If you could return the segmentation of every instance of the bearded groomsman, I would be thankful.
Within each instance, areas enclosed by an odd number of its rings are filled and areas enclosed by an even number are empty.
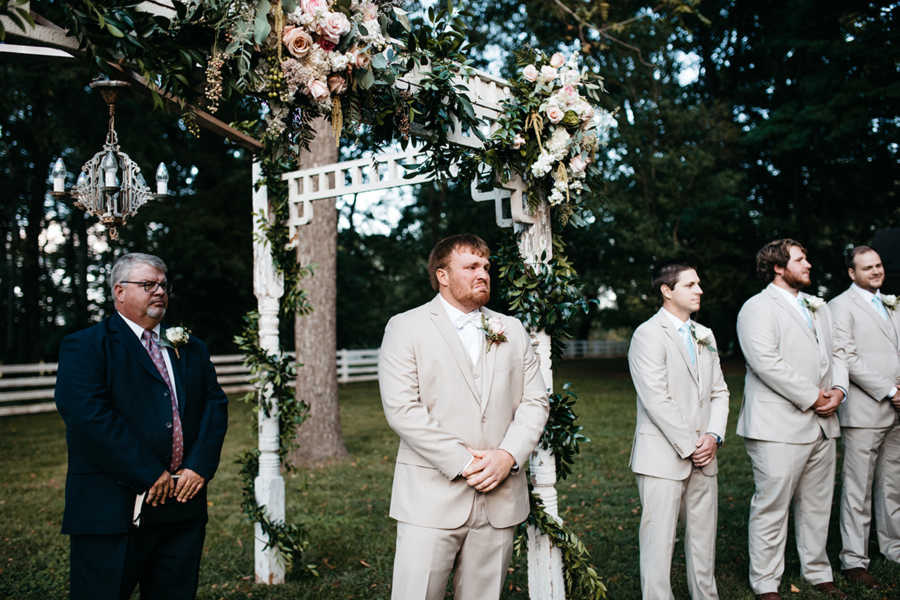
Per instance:
[[[455,568],[453,597],[457,600],[499,599],[510,559],[515,529],[530,513],[525,463],[541,437],[548,415],[548,394],[530,338],[520,321],[484,308],[490,297],[489,248],[481,238],[466,233],[439,240],[429,256],[428,267],[435,298],[423,305],[392,317],[387,324],[379,356],[379,386],[386,419],[399,438],[389,515],[398,521],[392,588],[393,600],[438,600],[444,598],[450,572]]]
[[[685,523],[685,547],[688,586],[693,600],[718,598],[715,576],[715,545],[717,518],[717,449],[723,443],[727,421],[729,398],[712,331],[691,321],[691,314],[699,310],[702,291],[696,270],[687,264],[673,263],[659,268],[652,285],[662,297],[662,308],[634,332],[628,354],[629,368],[637,394],[637,417],[630,466],[636,475],[642,507],[639,535],[642,598],[671,600],[670,569],[679,516],[683,515]]]
[[[839,410],[844,448],[840,513],[840,524],[843,547],[839,557],[845,578],[875,588],[878,582],[868,573],[868,544],[874,498],[877,536],[881,552],[891,561],[900,562],[900,430],[896,411],[900,406],[900,318],[896,298],[881,296],[879,289],[884,281],[885,273],[879,253],[867,246],[857,246],[849,254],[848,273],[853,285],[829,303],[833,314],[835,343],[846,359],[850,381],[847,400]]]
[[[736,432],[743,437],[754,471],[755,491],[751,501],[749,520],[750,586],[760,600],[780,600],[778,589],[783,572],[789,510],[793,502],[797,545],[803,577],[819,591],[832,597],[847,597],[833,583],[833,575],[826,552],[826,544],[835,473],[835,439],[841,435],[836,411],[846,395],[847,369],[841,357],[833,352],[831,312],[823,300],[800,292],[811,283],[805,247],[792,239],[779,239],[765,245],[756,256],[757,273],[769,285],[742,305],[737,321],[738,339],[747,364],[744,397]]]

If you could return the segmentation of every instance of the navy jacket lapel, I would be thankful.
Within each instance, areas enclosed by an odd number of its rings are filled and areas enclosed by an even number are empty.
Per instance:
[[[135,360],[153,377],[164,383],[162,377],[153,362],[144,346],[117,312],[110,319],[110,331],[115,334],[119,339],[121,344],[130,357]]]

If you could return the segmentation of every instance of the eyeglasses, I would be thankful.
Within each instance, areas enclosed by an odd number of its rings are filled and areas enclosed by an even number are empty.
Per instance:
[[[121,284],[132,284],[141,286],[146,293],[150,294],[155,293],[157,289],[162,289],[167,294],[171,294],[172,290],[172,286],[166,279],[160,282],[154,281],[120,281]]]

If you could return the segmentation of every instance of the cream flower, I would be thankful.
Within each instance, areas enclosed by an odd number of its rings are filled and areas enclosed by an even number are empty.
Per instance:
[[[569,168],[571,169],[573,176],[580,177],[584,175],[587,166],[587,162],[582,159],[580,155],[576,155],[571,158],[569,162]]]
[[[564,111],[559,107],[555,105],[549,105],[546,109],[545,113],[549,121],[554,124],[558,123],[562,120],[565,115]]]
[[[551,66],[545,65],[541,67],[540,72],[539,80],[542,82],[547,82],[551,81],[555,79],[557,75],[557,70]]]
[[[881,296],[881,300],[884,306],[890,310],[897,310],[899,302],[898,303],[898,298],[896,295],[886,294]]]
[[[313,43],[311,36],[302,28],[290,26],[286,26],[283,31],[282,41],[291,55],[297,58],[302,58],[307,55]]]
[[[539,73],[537,69],[534,64],[530,64],[523,68],[522,75],[523,77],[530,82],[535,82],[538,78]]]
[[[551,57],[549,62],[551,67],[558,69],[564,65],[566,61],[564,55],[560,52],[555,52]]]
[[[330,12],[320,21],[318,29],[318,33],[328,40],[335,44],[339,43],[341,36],[349,32],[351,26],[349,21],[346,16],[341,12]]]
[[[801,297],[805,306],[813,313],[826,304],[824,300],[820,298],[815,296],[804,295]]]
[[[330,91],[328,85],[324,82],[314,78],[307,83],[307,90],[310,95],[315,101],[320,102],[329,98],[330,96]]]
[[[517,150],[521,148],[526,142],[525,138],[521,134],[516,134],[511,145],[512,149]]]

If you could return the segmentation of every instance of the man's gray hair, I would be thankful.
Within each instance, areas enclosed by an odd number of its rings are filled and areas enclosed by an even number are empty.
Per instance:
[[[167,272],[167,267],[162,259],[154,255],[134,252],[125,254],[118,258],[114,264],[111,272],[110,283],[110,288],[115,295],[114,286],[128,279],[133,268],[140,264],[148,265],[165,273]]]

